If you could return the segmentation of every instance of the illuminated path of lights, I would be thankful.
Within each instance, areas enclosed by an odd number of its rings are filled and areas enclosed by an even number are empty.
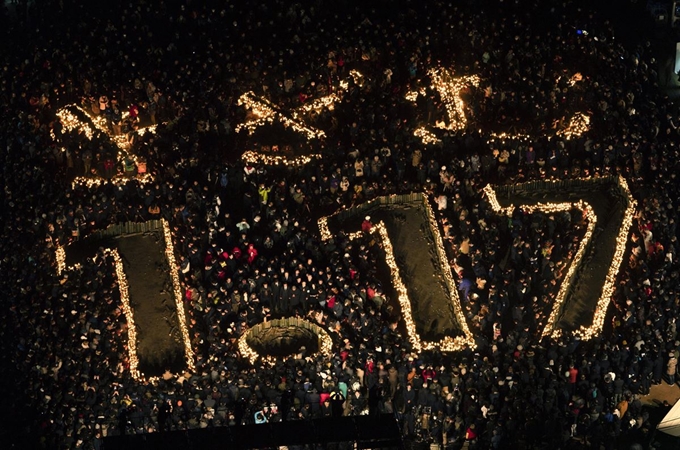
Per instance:
[[[484,192],[493,209],[500,214],[511,214],[512,208],[521,207],[529,212],[537,210],[548,212],[574,206],[584,211],[587,217],[587,229],[560,288],[550,316],[542,335],[557,338],[566,330],[586,340],[598,335],[602,330],[608,306],[614,293],[616,280],[625,254],[630,230],[636,205],[624,178],[603,177],[571,180],[552,180],[538,181],[494,188],[486,185]],[[612,196],[609,192],[613,186],[618,195]],[[597,270],[597,266],[604,266],[607,270]],[[579,201],[574,201],[574,197],[579,197]]]

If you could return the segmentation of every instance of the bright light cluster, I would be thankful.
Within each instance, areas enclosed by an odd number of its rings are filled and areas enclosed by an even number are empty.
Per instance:
[[[319,217],[318,224],[321,236],[322,241],[331,240],[332,236],[328,227],[328,220],[330,216],[324,216],[320,218]]]
[[[491,144],[495,143],[499,143],[503,145],[510,141],[517,141],[527,143],[533,142],[535,140],[532,136],[525,134],[517,133],[519,134],[501,133],[491,133],[487,142]],[[480,130],[481,135],[482,130]]]
[[[57,274],[60,275],[63,273],[66,268],[65,258],[66,258],[64,246],[58,245],[56,249],[55,256],[57,268]]]
[[[425,88],[421,88],[417,90],[411,90],[406,93],[404,97],[407,100],[413,102],[417,101],[418,96],[424,96],[428,95]]]
[[[425,145],[436,144],[441,141],[431,132],[426,129],[428,128],[422,127],[418,127],[414,132],[415,136],[420,138]]]
[[[449,121],[449,124],[441,128],[449,130],[456,131],[464,129],[468,123],[465,114],[463,101],[459,93],[470,85],[477,86],[480,80],[478,76],[474,75],[461,77],[455,77],[447,70],[443,68],[438,69],[431,69],[429,72],[433,85],[439,93],[446,108]]]
[[[582,136],[585,133],[590,130],[590,117],[578,111],[571,119],[568,126],[565,128],[556,132],[556,136],[562,136],[567,140]],[[490,133],[487,143],[504,145],[510,142],[519,142],[527,144],[532,143],[536,140],[536,137],[527,134],[517,133],[513,134],[509,133]],[[549,142],[553,136],[547,136]],[[481,135],[482,131],[483,130],[479,130]]]
[[[291,116],[296,119],[302,120],[302,116],[309,113],[314,112],[318,112],[325,108],[332,110],[334,109],[335,105],[340,99],[338,95],[334,93],[318,98],[304,104],[292,111]]]
[[[139,361],[137,355],[137,334],[132,309],[131,311],[129,296],[129,287],[125,273],[121,257],[116,249],[106,249],[105,252],[113,257],[123,311],[127,322],[128,346],[128,354],[130,374],[137,381],[143,381],[143,377],[138,368]]]
[[[129,180],[135,180],[141,184],[153,182],[154,178],[150,173],[143,174],[128,178],[127,177],[117,176],[110,179],[106,179],[101,177],[76,177],[72,183],[72,187],[80,186],[84,186],[88,188],[95,188],[107,183],[111,183],[117,186],[125,185]]]
[[[174,253],[174,247],[172,241],[172,237],[169,225],[165,219],[161,219],[165,244],[165,251],[169,266],[171,275],[176,306],[177,317],[182,335],[186,364],[190,372],[195,371],[194,356],[188,329],[186,322],[186,317],[183,302],[183,298],[181,286],[179,278],[179,270]]]
[[[356,85],[360,87],[363,87],[364,81],[364,77],[361,73],[354,69],[353,69],[349,71],[350,78],[351,77]],[[349,82],[346,80],[341,80],[339,84],[341,89],[346,90],[349,86]]]
[[[497,199],[496,193],[489,183],[482,189],[491,207],[495,212],[504,214],[509,215],[508,212],[511,214],[513,207],[511,206],[503,209]]]
[[[570,211],[572,209],[577,209],[583,212],[587,223],[587,227],[578,249],[561,283],[560,288],[553,304],[552,310],[541,336],[547,336],[555,333],[555,326],[575,274],[578,269],[593,235],[597,222],[597,218],[592,207],[586,202],[580,201],[575,203],[564,202],[562,203],[538,203],[535,205],[521,205],[522,210],[530,214],[539,211],[547,214]],[[497,199],[495,191],[490,185],[486,185],[483,190],[494,212],[511,217],[515,209],[514,205],[504,208],[501,207]]]
[[[572,87],[578,82],[582,81],[583,79],[583,75],[579,72],[577,72],[567,80],[567,83]],[[563,78],[564,77],[558,77],[558,81]]]
[[[303,116],[313,111],[317,112],[324,108],[333,109],[335,104],[341,99],[335,92],[313,100],[291,111],[289,115],[280,112],[276,106],[266,99],[256,96],[254,92],[250,91],[243,94],[238,100],[237,104],[251,110],[254,117],[236,126],[236,132],[246,129],[249,135],[253,134],[258,127],[272,123],[276,120],[280,121],[286,127],[303,134],[309,140],[326,138],[325,132],[316,128],[309,126]],[[354,69],[349,71],[349,75],[357,85],[362,86],[364,81],[363,75]],[[350,84],[344,79],[340,84],[341,89],[347,89]]]
[[[590,327],[582,327],[574,332],[574,334],[584,340],[590,339],[600,334],[605,320],[607,308],[614,294],[616,281],[624,256],[626,249],[629,231],[632,224],[637,204],[633,198],[630,191],[626,180],[621,176],[619,176],[618,183],[618,187],[625,196],[627,200],[627,205],[619,231],[616,240],[616,249],[609,268],[594,315],[593,322]],[[558,337],[559,334],[553,332],[553,337]]]
[[[590,117],[578,111],[571,119],[567,127],[556,132],[556,136],[561,136],[568,140],[581,136],[590,129]],[[517,133],[507,133],[490,133],[487,143],[504,145],[510,142],[519,142],[527,144],[535,142],[536,137],[527,134]],[[548,142],[555,136],[547,136]],[[481,135],[482,130],[479,130]]]
[[[252,365],[256,362],[260,356],[253,348],[248,345],[247,340],[248,335],[251,330],[246,330],[238,340],[238,346],[239,352],[242,358],[247,359]],[[266,359],[267,357],[262,358]]]
[[[358,71],[352,68],[349,72],[350,78],[351,76],[354,82],[354,83],[360,87],[362,87],[364,83],[364,76]]]
[[[252,334],[259,334],[267,331],[267,329],[276,327],[283,328],[295,327],[310,330],[318,336],[318,352],[315,354],[321,354],[325,356],[330,356],[332,352],[332,348],[333,344],[332,339],[326,330],[315,324],[306,320],[295,317],[287,318],[277,319],[260,323],[245,331],[239,339],[237,345],[241,356],[253,364],[259,359],[264,363],[269,364],[276,364],[277,358],[270,356],[261,355],[247,343],[248,337]]]
[[[565,129],[559,130],[556,134],[559,136],[564,136],[566,140],[579,137],[585,133],[590,129],[590,117],[580,112],[576,112],[570,120],[568,125]]]
[[[280,121],[284,126],[302,134],[306,136],[307,140],[325,138],[325,133],[321,130],[307,126],[298,118],[300,113],[293,112],[290,117],[278,112],[272,103],[265,99],[258,97],[251,91],[245,93],[239,98],[237,103],[252,111],[255,118],[249,120],[235,127],[237,132],[245,128],[251,136],[259,126],[272,123],[276,120]]]
[[[119,162],[127,158],[131,159],[137,167],[139,163],[137,157],[129,152],[130,144],[127,138],[122,135],[113,135],[108,129],[106,120],[103,116],[96,117],[92,115],[85,109],[77,105],[73,104],[59,109],[56,114],[64,127],[69,131],[76,129],[82,129],[88,139],[92,139],[94,135],[94,131],[87,122],[80,121],[70,110],[72,108],[78,110],[89,119],[94,128],[107,135],[118,148],[118,152],[117,157]],[[108,182],[118,185],[125,184],[129,179],[134,179],[143,184],[153,182],[153,178],[150,174],[146,173],[129,178],[125,176],[115,176],[110,180],[100,177],[76,177],[71,185],[74,188],[79,185],[83,185],[89,188],[96,187]],[[138,129],[134,132],[142,137],[147,132],[155,134],[157,126],[153,125],[148,127]],[[51,135],[55,140],[55,135],[51,131]]]
[[[119,152],[119,157],[126,156],[130,156],[136,163],[137,161],[135,155],[127,153],[131,145],[129,140],[126,135],[113,135],[109,134],[110,138],[116,145],[120,150],[126,152],[125,155]],[[157,129],[157,125],[151,125],[151,126],[139,128],[133,131],[133,133],[139,136],[143,136],[147,133],[156,134]]]
[[[66,266],[66,261],[65,247],[61,245],[57,245],[55,252],[55,257],[57,269],[57,273],[59,276],[63,273],[67,271],[71,271],[80,269],[82,267],[81,264],[77,263],[71,266]]]
[[[94,135],[93,129],[86,123],[81,121],[70,111],[66,108],[72,107],[76,108],[82,111],[85,111],[76,105],[71,105],[66,107],[62,108],[56,112],[56,114],[62,124],[67,131],[82,130],[85,135],[88,139],[92,139]]]
[[[244,152],[241,158],[245,163],[254,164],[260,163],[267,165],[275,165],[298,166],[304,165],[308,163],[313,159],[317,159],[320,155],[316,154],[306,155],[290,158],[284,155],[270,155],[252,151],[248,151]]]
[[[467,119],[465,115],[464,103],[460,95],[461,91],[471,85],[478,86],[480,79],[477,75],[473,75],[460,77],[454,77],[446,68],[437,68],[428,70],[432,82],[432,86],[438,91],[447,111],[448,124],[445,122],[436,122],[435,127],[451,131],[459,131],[464,129],[467,125]],[[425,88],[419,90],[406,92],[405,98],[410,101],[416,101],[418,96],[426,94]],[[416,129],[416,136],[421,138],[425,144],[432,143],[432,135],[423,133],[423,127]]]

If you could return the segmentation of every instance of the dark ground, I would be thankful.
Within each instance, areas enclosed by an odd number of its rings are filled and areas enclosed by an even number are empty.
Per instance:
[[[425,212],[421,207],[415,204],[379,206],[369,212],[373,223],[384,222],[391,240],[402,280],[406,286],[411,303],[413,317],[420,339],[426,341],[435,341],[447,336],[455,337],[461,335],[461,331],[455,319],[448,290],[440,274],[442,269],[436,258],[432,245],[432,241]],[[341,224],[330,222],[331,228],[341,225],[343,229],[349,232],[359,229],[364,218],[362,214],[346,220]],[[391,286],[388,269],[385,263],[385,268],[377,273],[385,272],[383,286]],[[390,297],[397,308],[398,302],[395,294]]]
[[[537,193],[526,193],[509,196],[498,195],[498,199],[501,206],[507,206],[512,203],[516,205],[523,204],[535,204],[539,202],[571,202],[582,199],[590,204],[593,208],[598,220],[597,225],[589,246],[583,259],[581,268],[576,272],[572,281],[572,289],[566,298],[561,316],[558,320],[557,327],[564,330],[573,330],[581,326],[591,326],[596,305],[601,293],[601,288],[605,279],[615,251],[616,240],[625,207],[621,202],[616,200],[613,193],[608,189],[608,185],[594,185],[592,190],[582,190],[578,192],[562,190],[553,190]]]
[[[162,235],[158,232],[103,239],[85,239],[69,246],[66,250],[66,266],[85,262],[87,258],[93,256],[100,247],[116,248],[120,253],[129,286],[130,302],[138,335],[137,350],[139,361],[139,370],[146,376],[161,376],[167,367],[176,373],[184,369],[184,352],[176,316],[173,314],[175,301],[172,292],[172,284],[165,255]]]
[[[118,240],[118,249],[124,262],[125,271],[129,284],[129,293],[135,321],[138,331],[138,356],[140,361],[139,368],[142,373],[148,376],[160,376],[167,367],[176,373],[184,368],[184,352],[176,315],[173,314],[175,301],[172,292],[172,284],[164,251],[163,237],[158,232],[149,234],[126,237]]]

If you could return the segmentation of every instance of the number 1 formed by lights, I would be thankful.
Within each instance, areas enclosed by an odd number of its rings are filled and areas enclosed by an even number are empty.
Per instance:
[[[195,369],[194,356],[186,320],[179,274],[179,270],[174,253],[174,247],[172,241],[172,237],[168,223],[163,218],[161,222],[165,245],[165,253],[170,269],[170,274],[173,284],[173,293],[179,326],[181,331],[187,369],[193,372]],[[138,369],[137,344],[137,334],[133,311],[130,305],[128,284],[122,260],[117,250],[113,249],[106,249],[105,254],[112,256],[114,260],[116,277],[117,277],[122,307],[128,325],[128,356],[130,363],[130,372],[133,378],[138,381],[154,381],[155,377],[146,378]],[[65,258],[65,248],[61,245],[56,248],[56,262],[58,276],[74,267],[66,267]]]

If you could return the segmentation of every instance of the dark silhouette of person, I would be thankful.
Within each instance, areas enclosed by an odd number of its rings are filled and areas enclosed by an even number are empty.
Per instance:
[[[122,435],[126,435],[127,430],[128,414],[128,410],[127,408],[123,408],[120,413],[118,418],[119,422],[119,426],[120,434]]]
[[[169,422],[171,410],[172,408],[170,402],[167,401],[162,403],[159,409],[158,414],[158,420],[161,433],[162,432],[169,431]]]
[[[234,410],[235,423],[238,425],[242,424],[243,419],[246,411],[246,400],[242,397],[238,402],[237,400]]]
[[[369,389],[369,397],[368,401],[369,409],[369,415],[373,416],[379,414],[379,408],[380,402],[382,398],[382,388],[377,382]]]
[[[345,398],[343,394],[340,390],[336,390],[330,394],[332,417],[340,417],[343,415]]]
[[[291,406],[291,402],[293,395],[291,389],[286,389],[283,394],[281,398],[281,415],[282,421],[287,421]]]

